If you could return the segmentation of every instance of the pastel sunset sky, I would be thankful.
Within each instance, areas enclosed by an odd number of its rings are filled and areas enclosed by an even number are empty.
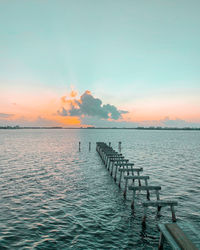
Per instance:
[[[126,127],[143,126],[200,127],[200,0],[67,0],[0,0],[0,126],[12,125],[29,126],[58,126],[71,127],[76,126]]]

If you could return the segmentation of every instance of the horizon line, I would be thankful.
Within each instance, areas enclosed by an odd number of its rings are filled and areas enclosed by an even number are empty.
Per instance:
[[[146,130],[200,130],[200,127],[169,127],[153,126],[143,127],[145,126],[131,127],[96,127],[92,126],[84,127],[71,127],[53,126],[21,126],[15,125],[17,126],[0,126],[0,129],[129,129]]]

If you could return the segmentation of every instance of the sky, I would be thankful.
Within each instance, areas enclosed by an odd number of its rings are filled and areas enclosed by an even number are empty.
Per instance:
[[[200,127],[200,17],[199,13],[200,7],[200,0],[55,0],[0,0],[0,126],[12,125],[29,126],[58,126],[71,127],[90,126],[113,127],[156,126],[179,127]]]

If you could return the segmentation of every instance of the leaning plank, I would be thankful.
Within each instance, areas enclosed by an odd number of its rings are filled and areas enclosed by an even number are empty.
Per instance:
[[[188,236],[197,247],[198,248],[200,249],[200,238],[199,229],[195,227],[193,226],[195,225],[193,225],[188,222],[182,222],[184,221],[176,223],[178,224],[178,225]]]
[[[160,240],[158,249],[161,249],[159,250],[163,249],[163,244],[164,239],[166,239],[172,248],[174,250],[181,250],[181,249],[176,243],[172,236],[167,229],[166,230],[165,224],[160,224],[159,222],[158,226],[160,231]]]
[[[166,227],[167,229],[175,240],[180,247],[181,249],[186,250],[198,250],[196,246],[193,243],[186,235],[177,224],[173,223],[169,223],[171,224],[166,224]]]

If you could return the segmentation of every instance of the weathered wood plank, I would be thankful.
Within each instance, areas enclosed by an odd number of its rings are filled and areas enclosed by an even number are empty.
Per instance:
[[[169,243],[173,249],[195,250],[200,249],[200,241],[199,243],[200,238],[199,234],[195,228],[188,223],[186,222],[177,222],[179,223],[167,224],[158,224],[159,229],[162,235],[164,235],[164,237]],[[159,249],[163,249],[163,243],[160,247],[159,245]],[[178,242],[180,239],[181,243],[181,244]],[[173,229],[168,229],[170,227]],[[189,240],[189,245],[188,243]]]
[[[200,240],[199,227],[198,229],[194,227],[194,226],[187,222],[178,222],[177,225],[183,230],[196,246],[200,249]]]
[[[164,224],[160,224],[159,222],[158,226],[161,233],[162,234],[164,235],[164,237],[168,242],[169,243],[173,250],[180,250],[182,249],[178,246],[169,232],[166,228]],[[158,249],[163,249],[163,243],[165,242],[161,242],[161,244],[160,244]],[[162,237],[162,235],[160,236]]]
[[[165,225],[167,229],[175,240],[180,248],[184,250],[198,250],[197,248],[192,242],[181,229],[176,223],[172,223],[168,224],[165,224]]]

